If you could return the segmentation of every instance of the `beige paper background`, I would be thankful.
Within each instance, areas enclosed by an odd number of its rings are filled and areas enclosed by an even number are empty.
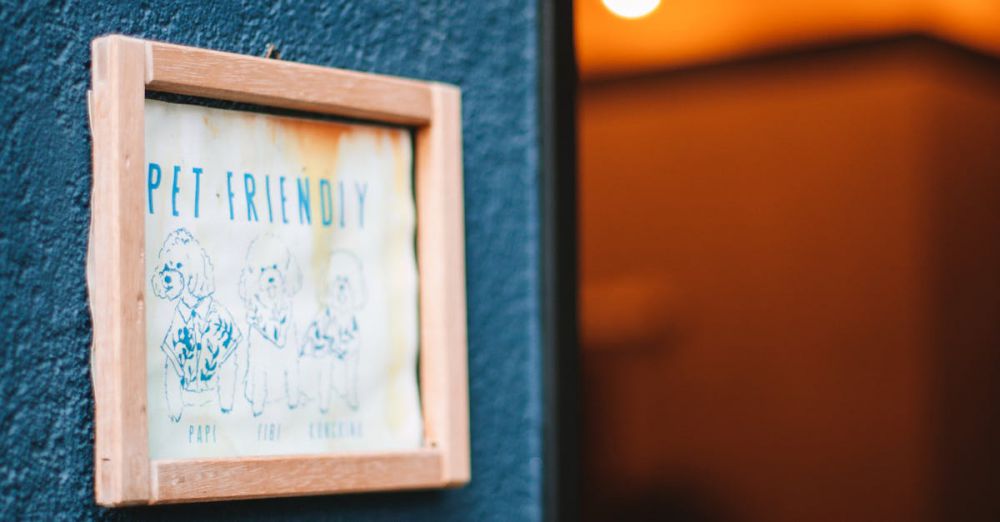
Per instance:
[[[405,129],[300,119],[147,100],[145,110],[146,166],[153,162],[161,167],[160,186],[152,191],[153,214],[146,208],[145,232],[148,406],[150,455],[153,459],[321,453],[411,449],[421,446],[422,430],[416,371],[418,332],[417,287],[411,136]],[[191,244],[159,254],[171,232],[185,228],[212,262],[214,293],[195,301],[203,314],[212,308],[233,324],[237,347],[220,367],[237,360],[233,409],[223,414],[217,392],[221,369],[201,385],[208,391],[180,393],[185,403],[176,421],[171,418],[168,379],[180,378],[177,372],[164,366],[169,357],[160,345],[183,324],[176,311],[180,300],[157,296],[152,282],[156,277],[163,288],[164,263],[191,258]],[[356,326],[355,342],[334,346],[353,346],[357,354],[357,408],[334,390],[326,413],[319,408],[319,383],[307,377],[324,358],[296,357],[298,405],[291,409],[281,388],[290,360],[288,349],[299,351],[314,319],[322,319],[328,296],[332,252],[351,252],[362,266],[360,279],[367,297],[362,305],[335,324]],[[282,244],[301,271],[301,288],[290,297],[291,309],[284,348],[269,347],[262,336],[253,337],[248,301],[240,295],[241,276],[263,255],[282,259]],[[299,224],[296,178],[310,178],[311,224]],[[268,399],[257,416],[246,390],[248,381],[268,383]],[[330,180],[333,223],[322,226],[319,179]],[[243,175],[249,172],[255,178],[257,222],[248,221]],[[172,272],[172,281],[199,276],[196,261]],[[270,250],[247,257],[251,243],[267,233]],[[280,218],[279,177],[284,175],[287,225]],[[195,167],[202,168],[195,218]],[[283,264],[276,280],[288,281],[287,267]],[[362,227],[358,192],[365,192]],[[174,166],[179,167],[176,197],[173,193]],[[254,369],[271,372],[254,381]],[[234,194],[232,220],[229,203],[230,187]],[[337,191],[343,182],[343,204]],[[234,174],[227,188],[227,170]]]

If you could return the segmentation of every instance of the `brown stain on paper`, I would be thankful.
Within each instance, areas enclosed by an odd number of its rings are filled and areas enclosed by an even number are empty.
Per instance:
[[[341,141],[345,136],[358,131],[358,128],[336,122],[295,119],[279,119],[278,122],[290,142],[289,153],[297,157],[301,165],[301,172],[289,173],[292,177],[309,177],[309,197],[313,223],[311,229],[313,249],[309,265],[310,280],[323,284],[333,243],[332,239],[336,231],[335,226],[328,230],[316,224],[322,220],[319,190],[319,179],[327,179],[331,185],[331,189],[335,191],[340,174],[337,170]],[[334,216],[339,211],[335,194],[332,199]],[[297,185],[293,190],[297,195]]]
[[[273,173],[285,176],[291,193],[290,200],[297,200],[296,177],[309,177],[311,218],[312,255],[306,270],[306,283],[323,285],[338,227],[324,228],[322,224],[319,179],[329,180],[332,191],[334,221],[340,212],[337,183],[344,177],[339,164],[341,147],[344,140],[369,136],[374,142],[376,155],[380,157],[391,150],[391,170],[383,168],[379,175],[392,176],[383,186],[390,190],[384,197],[387,205],[393,210],[387,221],[384,236],[365,239],[381,242],[385,249],[379,259],[371,260],[365,268],[365,276],[369,279],[380,272],[388,277],[386,288],[392,298],[388,302],[388,315],[383,325],[367,325],[368,328],[387,328],[390,352],[385,375],[389,388],[386,394],[386,423],[392,432],[401,432],[412,415],[411,406],[405,399],[407,392],[404,385],[403,372],[415,370],[415,361],[408,357],[408,329],[412,326],[398,319],[406,316],[405,309],[410,306],[417,307],[418,302],[406,302],[395,297],[404,285],[409,268],[403,265],[415,260],[414,243],[415,221],[410,217],[414,227],[401,227],[397,216],[406,208],[411,215],[414,211],[412,180],[412,156],[406,148],[410,146],[407,130],[288,118],[272,119],[268,129],[273,143],[283,135],[289,156],[302,165],[299,172]],[[345,184],[345,199],[352,196],[352,187]],[[322,290],[317,292],[317,299],[321,298]],[[419,327],[416,337],[419,343]]]

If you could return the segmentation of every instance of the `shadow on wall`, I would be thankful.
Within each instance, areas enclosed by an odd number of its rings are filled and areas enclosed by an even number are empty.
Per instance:
[[[582,86],[580,131],[583,360],[585,385],[584,512],[596,521],[630,513],[682,520],[994,520],[1000,518],[998,454],[1000,381],[1000,238],[1000,66],[997,61],[932,41],[909,38]]]

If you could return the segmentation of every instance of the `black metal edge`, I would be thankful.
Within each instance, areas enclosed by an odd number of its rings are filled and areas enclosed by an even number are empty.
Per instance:
[[[539,117],[541,146],[540,171],[541,273],[543,394],[543,505],[545,519],[550,521],[579,520],[579,418],[580,355],[578,345],[578,296],[576,114],[577,71],[575,61],[573,4],[571,0],[541,0],[539,4]]]

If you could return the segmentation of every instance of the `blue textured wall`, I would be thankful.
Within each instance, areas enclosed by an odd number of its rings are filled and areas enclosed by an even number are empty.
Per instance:
[[[0,334],[0,519],[161,518],[199,519],[235,515],[243,519],[530,520],[541,517],[541,478],[537,193],[536,58],[536,11],[532,0],[442,2],[327,1],[305,6],[298,3],[172,1],[101,5],[90,1],[32,2],[16,5],[3,0],[0,10],[0,73],[2,152],[0,156]],[[85,105],[91,39],[109,31],[249,54],[260,54],[268,42],[277,42],[284,59],[449,82],[463,87],[463,102],[473,480],[466,488],[448,491],[305,498],[109,511],[93,506],[92,456],[93,408],[88,360],[91,332],[84,276],[91,176],[90,142]]]

